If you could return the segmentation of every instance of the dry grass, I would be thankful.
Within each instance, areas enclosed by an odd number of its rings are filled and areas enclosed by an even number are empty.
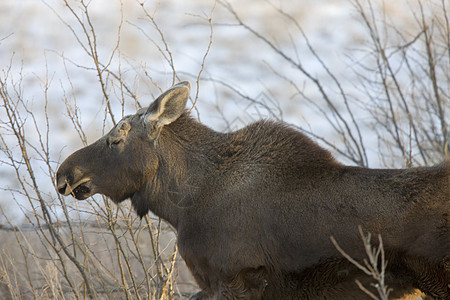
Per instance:
[[[259,8],[272,11],[278,21],[288,25],[294,32],[283,32],[279,39],[274,38],[275,33],[267,30],[268,22],[261,27],[256,26],[233,5],[225,1],[211,2],[210,10],[194,18],[207,30],[202,52],[197,53],[195,71],[179,73],[176,62],[181,55],[172,46],[157,18],[157,8],[138,3],[135,13],[143,17],[134,23],[128,22],[118,0],[119,12],[114,23],[115,39],[106,40],[97,34],[97,26],[102,26],[92,17],[90,1],[61,1],[64,12],[48,4],[85,59],[82,64],[56,52],[65,74],[57,80],[47,66],[43,77],[24,74],[14,55],[2,67],[0,78],[1,115],[0,162],[3,183],[0,189],[5,200],[16,204],[16,212],[1,206],[0,241],[0,298],[13,299],[142,299],[180,299],[195,291],[196,287],[177,252],[174,233],[164,222],[149,216],[139,221],[126,203],[118,207],[102,197],[96,196],[82,203],[61,197],[54,188],[55,172],[63,156],[65,141],[81,146],[102,132],[91,130],[78,102],[85,92],[73,76],[79,71],[97,83],[97,89],[88,91],[101,100],[91,103],[94,119],[100,120],[103,132],[120,119],[130,107],[141,107],[141,94],[155,94],[181,79],[190,78],[196,85],[191,101],[194,107],[204,89],[229,101],[238,101],[249,119],[262,115],[282,119],[283,101],[278,95],[290,100],[289,105],[305,107],[330,126],[329,135],[337,138],[331,141],[306,126],[297,127],[330,148],[342,158],[356,165],[369,165],[371,149],[366,145],[374,145],[384,166],[406,166],[432,164],[449,156],[450,54],[450,27],[447,2],[430,0],[413,4],[407,32],[402,30],[388,17],[393,6],[379,7],[371,1],[356,0],[351,2],[365,34],[356,37],[362,49],[350,57],[350,70],[356,79],[349,83],[327,64],[305,32],[299,15],[267,1]],[[212,76],[208,71],[208,60],[217,28],[228,28],[238,28],[246,41],[265,48],[275,60],[258,62],[270,77],[256,97],[232,82]],[[123,40],[133,42],[122,34],[125,24],[140,33],[152,46],[147,48],[160,58],[164,73],[148,66],[143,62],[122,54]],[[29,77],[40,82],[42,104],[37,108],[26,94]],[[60,85],[64,117],[54,102],[53,85]],[[235,123],[221,108],[217,110],[227,128],[233,128]],[[320,71],[312,71],[304,58],[305,51]],[[368,143],[364,132],[375,131],[376,143]],[[368,254],[381,255],[382,247],[374,252],[370,248]],[[99,46],[102,42],[110,45],[107,52]],[[382,285],[384,293],[387,300],[389,287]],[[247,53],[246,62],[251,60],[255,53]],[[14,220],[19,215],[25,220],[19,223]]]
[[[118,221],[113,232],[102,220],[77,222],[54,225],[61,240],[67,242],[67,250],[73,259],[61,254],[62,250],[60,245],[51,245],[51,241],[43,240],[42,235],[51,236],[50,230],[37,228],[33,226],[4,227],[0,234],[0,238],[5,245],[0,256],[1,284],[0,299],[43,299],[82,298],[115,299],[120,298],[143,299],[177,299],[187,295],[195,290],[195,286],[181,259],[177,256],[175,244],[176,235],[157,220],[153,220],[149,223],[131,218],[133,226],[127,221]],[[77,263],[81,265],[82,271],[75,265]],[[85,277],[89,282],[89,287],[85,283]]]

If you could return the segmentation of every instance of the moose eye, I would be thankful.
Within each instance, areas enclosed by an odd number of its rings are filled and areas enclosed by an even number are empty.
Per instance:
[[[112,146],[116,146],[122,143],[123,141],[123,139],[118,138],[120,139],[110,140],[109,143],[110,148]]]

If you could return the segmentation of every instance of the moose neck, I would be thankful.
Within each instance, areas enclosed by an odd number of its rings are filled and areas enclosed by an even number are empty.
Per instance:
[[[179,119],[163,128],[157,141],[158,155],[158,166],[155,176],[149,178],[144,189],[134,195],[132,201],[138,215],[143,216],[150,210],[155,214],[169,222],[176,229],[180,215],[184,209],[198,205],[198,196],[210,173],[215,168],[209,157],[224,134],[213,131],[190,117],[185,113]]]

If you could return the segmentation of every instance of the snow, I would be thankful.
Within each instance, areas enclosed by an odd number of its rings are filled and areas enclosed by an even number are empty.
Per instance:
[[[285,78],[295,80],[306,96],[318,101],[318,89],[296,68],[263,42],[241,27],[223,5],[209,0],[166,0],[160,2],[144,1],[144,7],[163,33],[174,60],[174,65],[180,79],[195,82],[210,39],[210,27],[208,21],[212,11],[213,29],[213,43],[205,64],[196,107],[201,121],[216,130],[229,130],[241,127],[253,120],[263,117],[279,118],[313,132],[334,144],[342,143],[314,106],[306,105],[295,89]],[[0,8],[0,78],[9,84],[22,82],[20,92],[28,108],[32,111],[49,147],[52,168],[56,169],[65,157],[83,145],[68,116],[65,101],[77,109],[80,123],[87,136],[88,144],[94,141],[111,128],[112,123],[105,111],[105,102],[93,61],[80,44],[87,45],[85,29],[94,43],[91,28],[79,1],[67,1],[86,27],[82,27],[62,0],[1,0]],[[260,0],[234,0],[229,2],[243,21],[266,37],[326,86],[330,95],[339,96],[339,90],[323,67],[309,50],[297,26],[301,26],[310,43],[331,71],[339,78],[350,95],[358,96],[346,56],[359,54],[354,50],[363,47],[367,34],[351,3],[345,0],[305,0],[301,1],[281,0],[271,2]],[[168,56],[159,33],[145,14],[139,1],[93,0],[87,1],[90,20],[95,30],[96,44],[100,61],[116,74],[121,73],[126,84],[135,92],[140,105],[146,106],[163,90],[172,85],[172,71],[163,55]],[[120,84],[103,72],[116,121],[123,115],[134,113],[137,105],[131,97],[123,95]],[[38,154],[31,151],[40,189],[52,200],[56,192],[43,163],[39,161]],[[9,193],[5,191],[0,204],[16,221],[24,217],[18,205],[29,206],[19,193]],[[20,189],[13,169],[5,163],[6,157],[0,153],[1,189]],[[405,1],[387,4],[386,13],[391,17],[405,14]],[[27,119],[25,130],[32,144],[38,145],[38,133],[31,119]],[[0,131],[16,153],[20,153],[15,140],[2,124]],[[363,134],[368,149],[376,149],[376,139],[370,131]],[[355,106],[356,122],[363,122],[367,116]],[[370,164],[377,166],[378,155],[373,151],[369,155]],[[241,96],[224,87],[220,82],[226,83],[239,92]],[[293,16],[295,22],[284,17],[277,8]],[[262,102],[258,105],[254,105],[242,96],[246,96]],[[49,124],[48,142],[45,135],[47,120]],[[402,17],[397,22],[406,24],[410,21]],[[3,109],[0,113],[2,123],[6,117]],[[191,97],[198,91],[194,83]],[[43,113],[46,98],[48,114]]]

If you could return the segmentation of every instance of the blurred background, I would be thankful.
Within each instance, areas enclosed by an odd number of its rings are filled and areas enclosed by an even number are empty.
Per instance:
[[[436,164],[448,157],[450,110],[450,43],[449,4],[442,0],[411,1],[325,0],[249,0],[245,1],[177,0],[154,1],[114,0],[2,0],[0,4],[0,192],[0,298],[128,298],[132,297],[183,298],[196,288],[175,252],[175,234],[153,215],[139,221],[126,203],[117,208],[98,195],[84,202],[61,198],[55,191],[54,178],[58,166],[70,153],[98,139],[125,115],[134,113],[137,108],[146,106],[163,91],[178,81],[189,80],[192,86],[190,107],[195,107],[192,113],[203,123],[219,131],[236,130],[257,119],[267,118],[285,121],[308,135],[333,153],[338,160],[347,164],[374,167],[405,167]]]

